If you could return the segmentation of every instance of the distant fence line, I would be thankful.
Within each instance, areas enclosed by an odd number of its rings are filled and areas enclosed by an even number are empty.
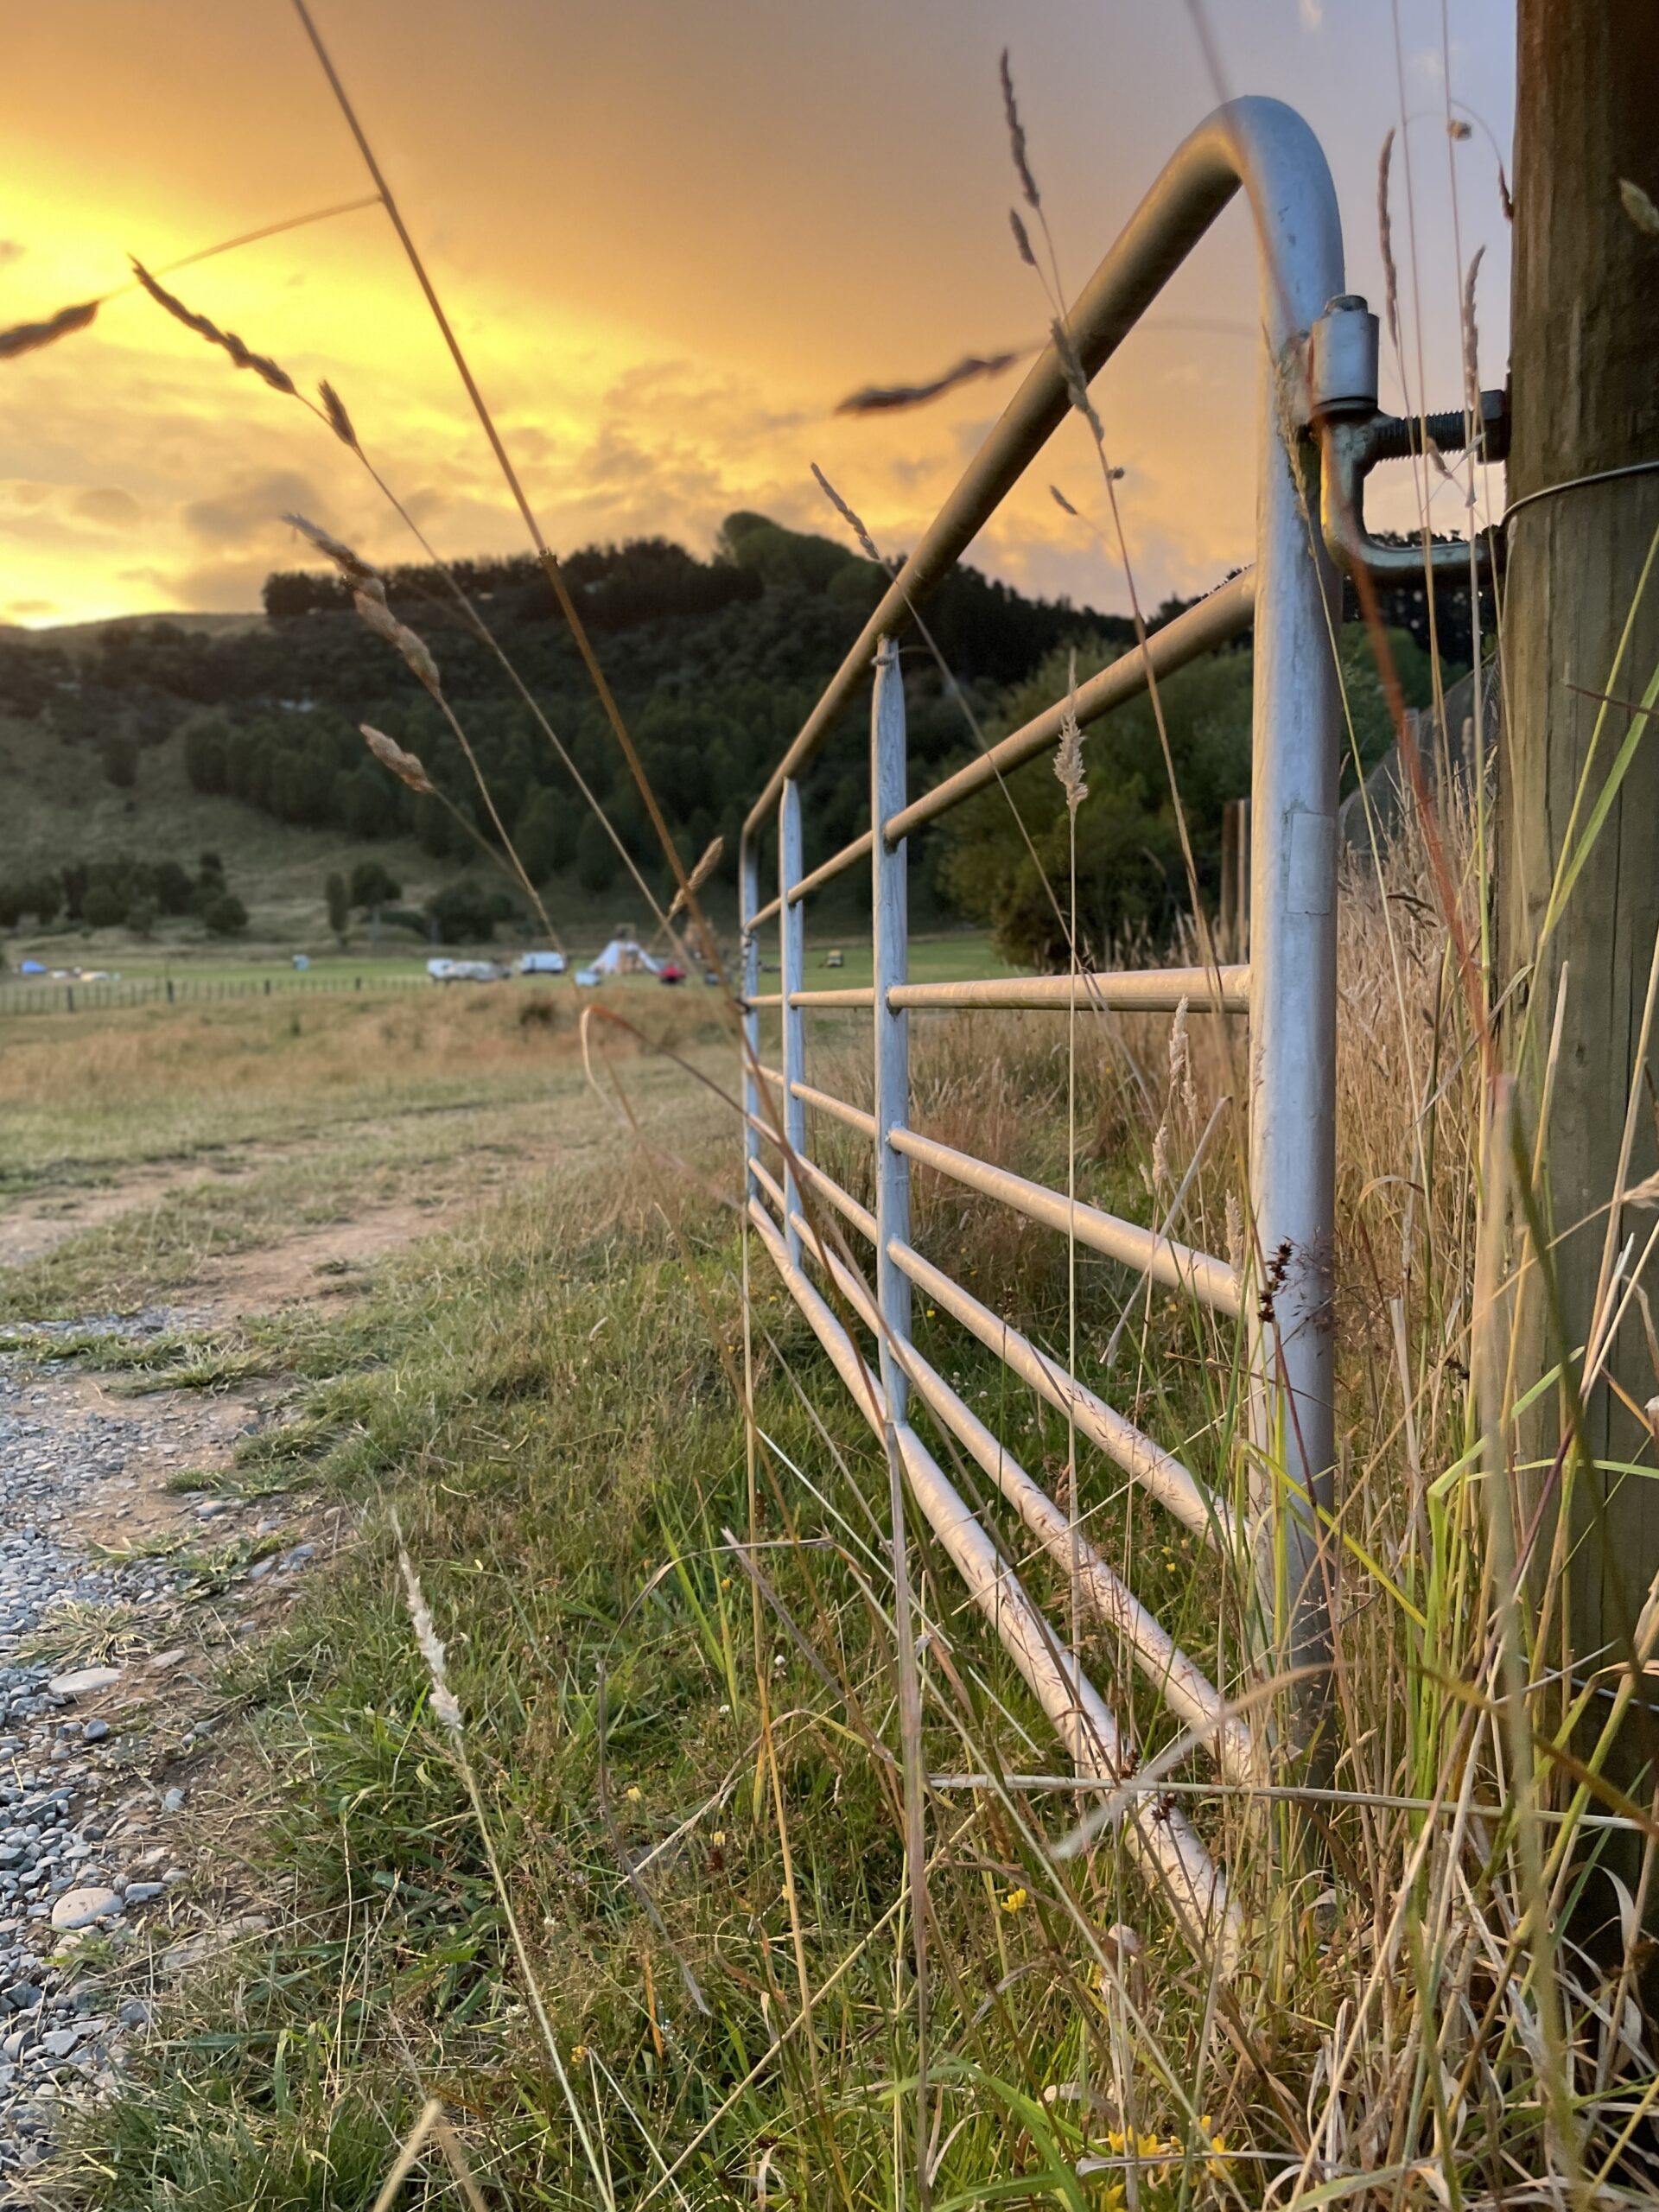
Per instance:
[[[377,976],[371,970],[343,975],[297,973],[246,979],[202,977],[130,978],[94,982],[64,979],[0,983],[0,1016],[40,1014],[95,1012],[136,1007],[149,1004],[206,1004],[288,992],[332,993],[362,991],[366,982],[377,990],[429,985],[429,978],[423,975]]]

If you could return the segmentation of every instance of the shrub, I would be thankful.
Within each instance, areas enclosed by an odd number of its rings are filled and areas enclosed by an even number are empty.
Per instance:
[[[464,880],[447,887],[427,902],[426,914],[437,931],[439,940],[445,944],[487,943],[493,939],[496,920],[499,918],[497,895]]]
[[[349,884],[349,903],[353,908],[361,911],[380,910],[402,897],[402,887],[380,861],[374,860],[358,862],[352,871]]]
[[[100,880],[90,885],[82,900],[81,918],[88,928],[95,929],[116,926],[126,920],[129,903],[115,884],[106,880]]]
[[[221,890],[207,899],[200,909],[200,918],[210,934],[221,937],[236,936],[246,929],[249,918],[248,912],[242,901],[233,894]]]
[[[130,788],[136,784],[137,769],[137,746],[132,738],[124,733],[117,733],[106,738],[102,748],[103,768],[106,781],[118,788]]]

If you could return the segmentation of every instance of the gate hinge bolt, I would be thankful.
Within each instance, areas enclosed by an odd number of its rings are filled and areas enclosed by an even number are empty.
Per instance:
[[[1368,418],[1376,411],[1378,397],[1379,324],[1361,295],[1342,295],[1332,298],[1312,329],[1309,371],[1311,421],[1317,423],[1342,419]]]

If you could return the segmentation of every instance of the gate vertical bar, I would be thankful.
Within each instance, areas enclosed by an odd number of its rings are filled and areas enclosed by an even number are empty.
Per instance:
[[[1319,270],[1266,270],[1264,292],[1277,306],[1264,356],[1259,444],[1253,785],[1250,810],[1251,1177],[1258,1262],[1252,1421],[1253,1500],[1258,1580],[1270,1666],[1324,1667],[1329,1657],[1329,1625],[1319,1516],[1332,1504],[1334,1450],[1332,1306],[1335,1183],[1336,846],[1339,709],[1332,639],[1338,607],[1336,575],[1309,516],[1319,513],[1313,448],[1287,440],[1304,409],[1301,340],[1325,304]],[[1295,1694],[1295,1733],[1306,1750],[1329,1695],[1323,1675]]]
[[[874,1041],[878,1303],[883,1322],[893,1338],[909,1342],[912,1295],[909,1281],[888,1255],[890,1241],[911,1241],[909,1160],[889,1143],[890,1132],[909,1122],[908,1014],[888,1005],[888,990],[907,981],[907,839],[888,850],[881,826],[906,804],[906,721],[898,649],[892,639],[883,639],[877,651],[871,729],[872,880],[874,926]],[[895,1424],[905,1419],[907,1380],[884,1340],[880,1347],[882,1382]]]
[[[804,987],[804,903],[792,902],[789,894],[804,873],[802,820],[798,784],[792,778],[785,782],[779,805],[780,985],[784,1090],[783,1118],[786,1145],[784,1180],[786,1200],[785,1244],[791,1264],[801,1265],[801,1239],[793,1220],[803,1206],[794,1161],[805,1150],[805,1106],[795,1095],[795,1084],[804,1081],[804,1022],[803,1012],[791,1001]]]
[[[745,1109],[745,1205],[756,1189],[750,1166],[759,1155],[760,1138],[755,1124],[763,1111],[757,1069],[760,1044],[760,1014],[753,1003],[759,990],[760,948],[752,918],[759,907],[759,861],[755,839],[746,831],[740,840],[739,891],[741,960],[741,990],[743,1001],[741,1090]]]

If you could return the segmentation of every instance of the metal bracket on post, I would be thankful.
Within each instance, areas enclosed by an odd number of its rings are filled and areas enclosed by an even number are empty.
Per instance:
[[[784,1182],[786,1200],[785,1235],[791,1264],[801,1266],[801,1237],[794,1221],[803,1208],[795,1162],[805,1152],[805,1104],[796,1094],[796,1087],[805,1080],[804,1012],[791,1001],[804,988],[804,908],[790,895],[804,874],[802,817],[798,785],[792,778],[785,780],[779,805],[780,984],[784,1131],[786,1142]]]
[[[909,1279],[889,1255],[891,1243],[910,1242],[909,1159],[889,1141],[892,1130],[907,1125],[909,1102],[908,1014],[890,1004],[888,993],[907,981],[907,841],[902,838],[890,850],[880,828],[906,804],[906,722],[898,650],[892,639],[882,639],[877,651],[871,725],[871,795],[874,939],[874,1036],[878,1306],[884,1327],[898,1342],[909,1343],[912,1296]],[[907,1379],[884,1337],[880,1348],[883,1389],[895,1426],[905,1420]]]
[[[1484,461],[1506,459],[1510,433],[1506,393],[1484,390],[1473,421],[1459,410],[1404,419],[1378,412],[1379,323],[1360,295],[1334,297],[1312,328],[1310,354],[1310,434],[1319,439],[1321,460],[1321,526],[1330,556],[1350,575],[1362,568],[1378,582],[1423,582],[1426,571],[1467,584],[1471,547],[1465,542],[1387,543],[1372,536],[1364,522],[1364,480],[1375,466],[1432,448],[1443,455],[1476,448]],[[1495,533],[1474,537],[1474,556],[1483,578],[1491,572]]]

